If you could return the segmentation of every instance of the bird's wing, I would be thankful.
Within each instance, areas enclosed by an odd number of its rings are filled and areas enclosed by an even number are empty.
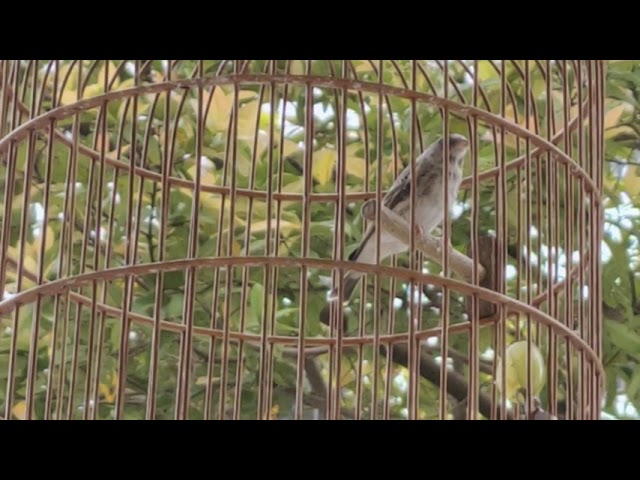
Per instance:
[[[360,244],[356,249],[352,251],[347,260],[353,261],[357,261],[369,240],[371,239],[375,229],[374,225],[370,225],[361,240]]]
[[[401,203],[409,200],[411,191],[410,172],[410,165],[408,165],[399,175],[394,182],[388,192],[383,199],[383,204],[388,208],[392,210],[397,210],[397,208]]]

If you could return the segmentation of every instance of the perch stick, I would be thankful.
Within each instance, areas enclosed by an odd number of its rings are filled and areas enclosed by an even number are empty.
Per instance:
[[[381,222],[387,232],[408,245],[410,244],[410,228],[408,223],[401,217],[390,209],[383,205],[381,211]],[[450,247],[448,250],[450,266],[453,272],[469,283],[473,283],[473,259]],[[414,243],[416,248],[429,258],[440,263],[442,259],[442,240],[428,234],[421,235],[417,235]],[[366,202],[362,209],[362,213],[363,217],[369,220],[374,220],[375,210],[375,201],[371,200]],[[478,264],[478,269],[480,281],[486,277],[486,270],[482,265]]]

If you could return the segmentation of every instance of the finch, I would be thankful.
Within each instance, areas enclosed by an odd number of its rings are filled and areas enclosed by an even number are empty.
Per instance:
[[[441,138],[426,149],[416,160],[415,169],[416,200],[415,211],[416,230],[423,235],[429,233],[443,221],[445,215],[443,190],[444,158],[444,142]],[[411,183],[411,165],[408,165],[396,179],[382,200],[384,205],[406,220],[410,222]],[[462,178],[462,164],[469,142],[464,136],[452,133],[449,137],[448,200],[449,207],[455,202]],[[352,252],[348,259],[350,261],[371,264],[376,264],[376,225],[370,224],[358,248]],[[407,251],[409,246],[383,229],[380,234],[380,261],[389,256]],[[344,303],[348,301],[363,273],[348,270],[342,282]],[[329,297],[329,301],[335,301],[339,298],[337,287],[333,287]]]

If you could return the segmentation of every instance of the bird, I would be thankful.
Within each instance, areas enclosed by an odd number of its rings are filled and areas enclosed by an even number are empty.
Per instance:
[[[416,185],[415,226],[417,232],[422,235],[428,234],[443,221],[445,215],[443,190],[444,140],[440,138],[425,149],[417,158],[415,164]],[[409,222],[411,213],[411,165],[409,164],[398,176],[382,200],[382,204]],[[462,178],[462,165],[470,141],[461,134],[449,134],[448,205],[451,206],[455,202]],[[376,264],[376,226],[372,223],[366,231],[359,245],[348,257],[349,261],[370,264]],[[406,252],[409,246],[382,229],[380,236],[380,261],[392,255]],[[342,282],[342,296],[344,304],[348,302],[363,273],[352,271],[347,271]],[[336,301],[339,297],[336,286],[329,293],[329,302]]]

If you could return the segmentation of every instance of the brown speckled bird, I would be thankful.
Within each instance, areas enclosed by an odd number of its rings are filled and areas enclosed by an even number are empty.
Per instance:
[[[429,146],[417,159],[415,167],[416,177],[416,201],[415,210],[416,230],[422,234],[428,234],[444,220],[443,171],[444,143],[442,138]],[[449,155],[448,206],[454,205],[462,178],[462,164],[469,142],[464,136],[452,133],[449,137]],[[400,174],[382,200],[383,204],[406,220],[410,222],[411,182],[410,164]],[[370,224],[359,246],[349,257],[349,261],[376,264],[376,245],[375,224]],[[380,261],[389,256],[407,251],[408,245],[400,241],[384,230],[380,234],[380,244],[381,248]],[[342,283],[343,291],[343,301],[348,301],[363,273],[348,271]],[[329,300],[336,301],[339,297],[336,287],[331,292]]]

